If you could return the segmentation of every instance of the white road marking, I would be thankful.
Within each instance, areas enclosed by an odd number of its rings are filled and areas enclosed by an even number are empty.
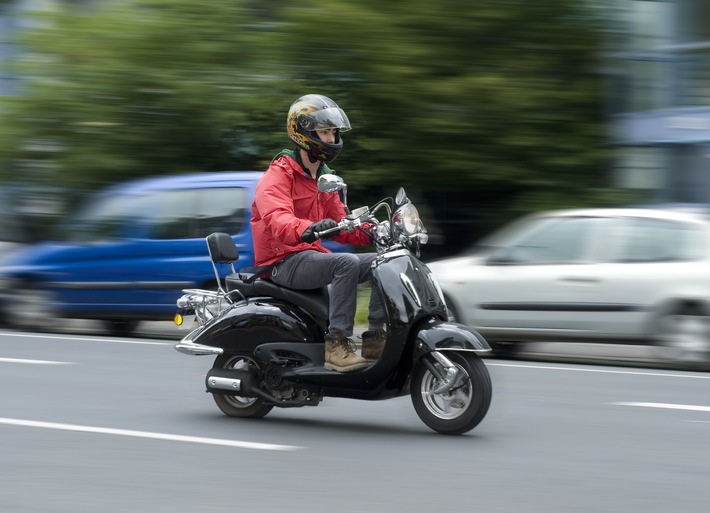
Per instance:
[[[159,342],[138,340],[122,339],[100,338],[95,338],[76,336],[45,335],[39,334],[16,333],[12,332],[0,332],[0,335],[5,335],[14,337],[35,338],[59,340],[84,341],[118,343],[127,344],[150,345],[157,345],[162,346],[173,345],[178,342]]]
[[[693,411],[710,412],[710,406],[691,405],[667,403],[634,402],[614,402],[616,403],[609,403],[613,405],[653,408],[680,410]]]
[[[24,364],[47,365],[69,365],[73,364],[72,362],[54,361],[42,360],[24,359],[4,358],[0,358],[0,363],[15,363]]]
[[[0,424],[58,430],[90,433],[142,438],[212,445],[259,450],[282,451],[291,451],[304,449],[304,447],[297,446],[252,442],[190,436],[162,433],[128,430],[87,426],[6,418],[0,418]]]
[[[704,375],[681,373],[665,373],[651,372],[625,371],[605,369],[555,366],[533,365],[494,363],[488,363],[487,361],[486,366],[493,366],[537,369],[582,372],[614,374],[631,375],[645,376],[701,379],[710,380],[710,375]]]

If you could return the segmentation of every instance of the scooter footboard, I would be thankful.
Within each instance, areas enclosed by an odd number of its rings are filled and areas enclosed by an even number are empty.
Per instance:
[[[484,338],[484,337],[472,329],[462,324],[446,322],[439,322],[435,323],[427,323],[417,334],[417,341],[419,348],[425,352],[430,351],[445,351],[449,350],[462,351],[470,351],[478,353],[483,353],[491,351],[491,347]]]

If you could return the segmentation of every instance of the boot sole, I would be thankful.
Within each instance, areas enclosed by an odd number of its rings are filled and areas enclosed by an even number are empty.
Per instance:
[[[369,365],[366,361],[365,363],[359,364],[354,365],[346,367],[337,366],[333,364],[329,363],[325,363],[324,368],[328,370],[334,370],[340,372],[350,372],[362,369]]]

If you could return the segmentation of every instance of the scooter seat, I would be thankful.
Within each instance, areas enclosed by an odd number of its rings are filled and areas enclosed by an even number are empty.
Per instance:
[[[314,289],[300,290],[292,289],[274,284],[273,282],[259,278],[250,283],[245,282],[239,273],[233,273],[226,276],[225,281],[227,292],[238,291],[246,298],[263,296],[267,296],[285,300],[302,308],[318,319],[328,319],[328,312],[329,296],[327,287],[323,287]]]

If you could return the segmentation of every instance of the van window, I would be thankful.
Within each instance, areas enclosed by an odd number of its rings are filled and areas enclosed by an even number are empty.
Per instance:
[[[247,191],[242,188],[208,188],[195,190],[177,191],[163,191],[156,200],[161,205],[155,212],[154,228],[152,238],[161,239],[202,238],[216,231],[225,232],[233,235],[241,231],[246,221],[247,197]]]
[[[244,188],[207,188],[187,190],[152,191],[142,195],[103,197],[94,202],[73,220],[67,228],[69,240],[78,241],[95,241],[122,238],[179,239],[204,237],[215,231],[223,231],[234,235],[242,230],[246,221],[248,194]]]

